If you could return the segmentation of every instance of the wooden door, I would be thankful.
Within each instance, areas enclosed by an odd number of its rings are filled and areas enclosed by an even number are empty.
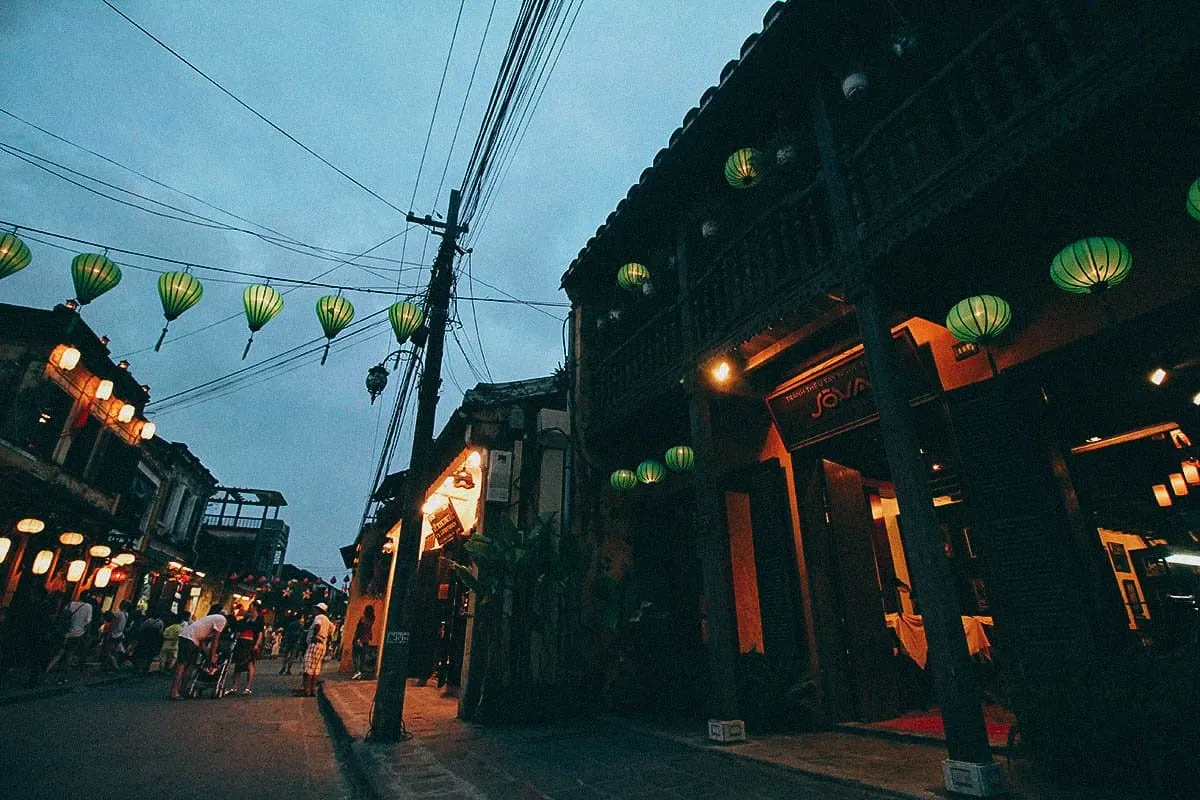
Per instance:
[[[806,651],[799,588],[799,579],[784,471],[775,460],[757,467],[747,480],[756,577],[759,600],[764,652],[773,661],[790,669],[806,667]]]

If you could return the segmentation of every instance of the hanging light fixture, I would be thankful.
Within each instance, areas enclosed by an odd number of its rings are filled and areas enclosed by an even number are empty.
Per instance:
[[[199,280],[187,272],[169,272],[160,275],[157,284],[166,323],[155,346],[155,352],[159,351],[164,340],[170,323],[199,302],[203,295],[203,286]]]
[[[724,173],[726,181],[734,188],[751,188],[760,181],[761,177],[755,165],[758,154],[753,148],[741,148],[733,153],[725,162]]]
[[[113,572],[113,567],[105,565],[101,567],[97,570],[93,579],[93,586],[96,588],[104,588],[108,586]]]
[[[133,563],[137,558],[131,553],[119,553],[111,558],[112,563],[118,566],[127,566]]]
[[[1172,505],[1172,498],[1165,484],[1156,484],[1152,488],[1157,505],[1164,508]]]
[[[0,235],[0,279],[7,277],[25,268],[31,261],[31,254],[29,248],[16,234],[15,230]]]
[[[1188,485],[1182,473],[1172,473],[1168,475],[1169,483],[1173,492],[1176,496],[1186,496],[1189,492]]]
[[[1112,237],[1089,237],[1078,241],[1066,247],[1055,256],[1050,267],[1050,278],[1062,290],[1075,294],[1098,293],[1122,282],[1128,275],[1132,266],[1132,255],[1124,243]]]
[[[282,310],[284,303],[283,299],[278,291],[266,284],[255,284],[246,287],[243,292],[243,303],[249,329],[251,333],[244,350],[242,360],[246,358],[255,334]]]
[[[112,397],[114,389],[114,381],[107,379],[100,379],[97,384],[94,393],[95,400],[107,400]]]
[[[19,532],[27,534],[38,534],[45,528],[45,524],[43,520],[37,518],[30,517],[19,520],[16,524],[16,528]]]
[[[1198,179],[1191,184],[1188,192],[1187,201],[1187,211],[1192,218],[1200,222],[1200,179]],[[0,260],[0,277],[4,276],[2,260]],[[2,239],[0,239],[0,253],[2,253]]]
[[[156,432],[156,423],[149,421],[144,421],[139,431],[140,438],[144,440],[152,440]]]
[[[620,287],[628,291],[636,291],[641,289],[651,277],[650,272],[644,265],[636,262],[631,262],[623,265],[618,271],[616,280]]]
[[[4,563],[12,547],[12,539],[7,537],[0,537],[0,564]]]
[[[351,323],[356,313],[351,302],[339,295],[332,296],[324,296],[318,299],[316,306],[316,313],[327,340],[322,357],[321,364],[325,364],[333,338]]]
[[[420,307],[410,302],[398,302],[391,305],[388,310],[389,321],[399,344],[404,344],[409,338],[421,325],[424,320],[424,314]]]
[[[131,422],[135,416],[136,410],[132,404],[124,403],[119,410],[117,416],[118,422],[125,423]]]
[[[43,575],[48,572],[53,561],[54,552],[48,549],[43,549],[37,553],[34,560],[30,571],[35,575]]]
[[[998,372],[989,344],[1006,330],[1012,319],[1011,307],[1004,299],[993,295],[979,295],[966,298],[953,306],[947,316],[945,324],[953,336],[961,341],[984,345],[989,363],[994,375]]]
[[[98,544],[91,547],[88,552],[91,557],[96,558],[107,558],[111,553],[111,549],[108,545]]]
[[[66,575],[66,581],[73,583],[80,581],[85,573],[87,564],[85,560],[74,560],[69,563]]]
[[[371,404],[373,404],[378,396],[383,392],[387,385],[389,372],[383,364],[377,364],[369,369],[365,384],[371,399]]]
[[[666,471],[663,465],[655,459],[648,459],[640,463],[637,469],[637,477],[640,482],[646,484],[653,484],[661,482],[666,477]]]
[[[58,355],[56,361],[57,366],[64,371],[71,371],[78,365],[81,358],[81,352],[76,348],[72,346],[66,346]]]
[[[85,253],[75,256],[71,264],[71,274],[75,289],[75,300],[81,305],[86,305],[113,288],[120,282],[122,275],[120,268],[104,254]]]
[[[63,532],[59,537],[59,542],[65,546],[76,546],[82,544],[84,540],[84,536],[80,533],[71,531]]]
[[[665,454],[664,461],[666,467],[675,472],[688,472],[693,469],[695,460],[693,448],[686,446],[676,446],[667,450]]]
[[[638,476],[632,470],[624,469],[618,469],[611,473],[610,478],[610,486],[617,491],[627,491],[634,488],[638,482]]]

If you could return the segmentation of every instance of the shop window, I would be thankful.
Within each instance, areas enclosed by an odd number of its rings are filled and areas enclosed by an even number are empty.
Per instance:
[[[67,425],[74,403],[73,399],[60,388],[48,382],[42,382],[35,386],[17,393],[11,403],[0,435],[31,454],[47,460],[52,460],[61,438],[67,430]]]
[[[77,428],[71,433],[69,445],[62,463],[64,471],[77,478],[84,478],[90,461],[103,431],[103,424],[93,417],[87,416],[82,426]]]

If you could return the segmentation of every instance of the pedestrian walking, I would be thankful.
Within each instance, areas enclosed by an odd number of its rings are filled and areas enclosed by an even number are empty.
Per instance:
[[[119,661],[124,655],[126,650],[125,643],[126,632],[129,620],[129,612],[132,607],[131,601],[124,601],[108,621],[103,651],[105,669],[115,671],[119,669]]]
[[[293,617],[284,625],[282,647],[283,663],[279,671],[279,675],[291,674],[291,665],[303,646],[303,628],[300,619]]]
[[[152,662],[159,653],[163,642],[164,621],[158,617],[145,615],[134,630],[132,638],[134,643],[134,648],[131,661],[134,671],[148,672]]]
[[[244,618],[235,622],[233,627],[235,639],[233,654],[234,673],[232,683],[232,692],[237,694],[238,678],[242,673],[246,675],[245,687],[240,693],[245,696],[251,696],[257,658],[260,652],[264,631],[264,623],[255,602],[247,610]]]
[[[365,672],[374,672],[374,665],[370,663],[370,669],[368,669],[370,649],[375,619],[375,610],[373,605],[369,604],[364,607],[363,613],[356,625],[352,643],[352,661],[355,672],[351,678],[355,680],[363,678]]]
[[[180,634],[185,626],[183,621],[177,616],[168,616],[168,623],[163,630],[163,639],[161,649],[159,653],[160,668],[166,672],[175,668]]]
[[[299,696],[315,697],[317,681],[322,669],[325,651],[334,627],[332,621],[325,615],[329,608],[322,602],[315,605],[316,613],[308,630],[307,641],[308,645],[303,659],[303,689],[294,693]]]
[[[64,608],[59,617],[62,636],[60,647],[47,666],[46,671],[50,672],[54,670],[61,660],[65,659],[67,667],[82,666],[86,655],[89,631],[93,618],[93,609],[89,596],[85,594],[80,600],[71,602]]]
[[[174,678],[169,697],[173,700],[181,700],[180,690],[185,678],[197,667],[200,654],[205,653],[208,661],[215,664],[217,657],[218,642],[229,621],[221,612],[221,607],[218,603],[212,607],[209,614],[196,620],[183,629],[179,639],[178,656]]]

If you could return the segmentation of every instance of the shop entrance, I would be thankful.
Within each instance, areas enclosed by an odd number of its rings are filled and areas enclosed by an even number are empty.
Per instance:
[[[825,710],[830,722],[858,722],[919,735],[938,736],[943,732],[931,681],[919,590],[910,577],[902,520],[876,422],[792,453],[799,504]],[[982,684],[998,697],[991,658],[992,621],[987,593],[964,511],[958,476],[939,406],[929,403],[916,410],[930,484],[968,642]],[[1012,718],[998,702],[985,704],[990,739],[997,744],[1005,743]]]

